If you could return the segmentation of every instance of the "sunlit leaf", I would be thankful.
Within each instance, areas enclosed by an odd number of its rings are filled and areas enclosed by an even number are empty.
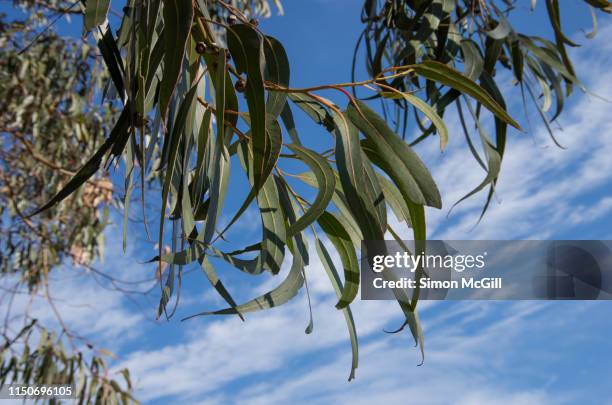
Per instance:
[[[326,160],[318,154],[311,150],[297,145],[287,145],[303,162],[307,164],[315,175],[319,191],[315,200],[307,211],[293,223],[290,226],[287,232],[289,238],[303,230],[316,220],[325,210],[332,198],[335,188],[335,176],[333,171]]]
[[[507,123],[520,130],[520,126],[484,89],[457,71],[443,64],[433,61],[426,61],[414,66],[414,70],[418,75],[445,85],[455,89],[474,98],[501,119]]]

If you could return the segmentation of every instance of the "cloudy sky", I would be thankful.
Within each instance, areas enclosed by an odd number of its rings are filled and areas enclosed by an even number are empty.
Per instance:
[[[314,331],[309,336],[303,332],[309,320],[306,296],[302,293],[284,307],[249,315],[245,323],[236,318],[197,318],[180,323],[182,316],[223,306],[197,270],[185,275],[180,308],[172,321],[154,322],[158,290],[145,297],[101,288],[105,280],[87,275],[76,275],[69,267],[55,273],[56,301],[68,324],[117,355],[114,368],[129,366],[139,397],[147,403],[167,403],[169,399],[198,403],[367,403],[376,402],[459,403],[601,403],[612,397],[611,362],[612,321],[608,302],[424,302],[419,306],[425,333],[426,362],[420,367],[420,355],[407,332],[389,336],[382,331],[401,325],[401,313],[394,302],[357,301],[352,305],[360,341],[357,379],[347,383],[352,357],[342,314],[334,309],[335,296],[314,250],[307,273],[313,307]],[[592,94],[577,94],[567,106],[555,133],[566,149],[556,148],[532,111],[530,133],[512,132],[495,200],[483,221],[475,227],[485,195],[479,195],[462,203],[448,216],[448,208],[484,178],[484,173],[471,158],[455,116],[449,115],[450,143],[442,155],[434,139],[416,149],[431,168],[445,201],[443,211],[429,210],[429,237],[437,239],[612,239],[612,157],[612,105],[599,97],[612,99],[612,19],[602,19],[597,39],[587,42],[579,28],[591,29],[588,11],[577,9],[575,19],[567,27],[584,46],[573,51],[578,72]],[[323,76],[330,82],[347,81],[354,42],[359,34],[359,9],[350,9],[347,1],[316,1],[307,6],[286,1],[286,16],[263,22],[263,28],[283,41],[292,63],[294,86],[319,83]],[[136,280],[153,276],[153,266],[140,264],[156,252],[138,228],[132,229],[133,241],[122,255],[120,223],[107,231],[107,259],[96,266],[123,279]],[[228,267],[219,266],[220,277],[230,279],[235,299],[245,300],[276,285],[283,276],[254,278],[234,275]],[[260,230],[247,218],[231,236],[238,243],[255,240]],[[35,304],[34,311],[41,319],[53,319],[45,304]],[[326,134],[317,129],[305,136],[322,137]],[[504,90],[513,91],[509,80]]]

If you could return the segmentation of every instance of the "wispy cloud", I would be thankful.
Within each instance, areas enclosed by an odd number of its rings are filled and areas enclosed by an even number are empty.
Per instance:
[[[314,333],[308,336],[303,333],[309,317],[303,293],[281,308],[249,315],[244,323],[235,318],[198,318],[185,323],[147,327],[147,317],[136,311],[122,295],[104,290],[84,279],[71,277],[69,268],[58,272],[57,302],[70,325],[126,351],[129,345],[119,337],[142,337],[142,344],[124,355],[117,367],[129,366],[140,399],[163,404],[169,398],[206,403],[344,403],[399,402],[480,404],[484,403],[542,404],[575,402],[589,389],[600,394],[610,391],[607,385],[588,380],[595,369],[597,381],[611,378],[612,370],[600,360],[609,357],[607,346],[610,334],[598,338],[594,332],[610,330],[609,310],[600,303],[545,304],[533,302],[505,303],[480,302],[420,304],[426,335],[426,363],[422,366],[408,334],[386,335],[381,330],[399,325],[400,313],[394,302],[357,301],[352,305],[360,339],[360,364],[355,382],[345,383],[350,367],[350,348],[342,314],[334,309],[335,298],[316,255],[312,251],[308,277],[313,297]],[[475,197],[459,205],[448,220],[445,211],[431,211],[431,235],[438,238],[481,239],[546,238],[551,232],[570,231],[576,226],[608,217],[612,206],[610,197],[595,197],[596,202],[587,204],[583,197],[609,188],[612,169],[610,105],[585,95],[570,107],[563,119],[564,130],[558,135],[568,150],[546,146],[544,128],[536,128],[534,138],[524,134],[512,135],[497,192],[498,203],[494,203],[484,221],[472,231],[483,200]],[[434,141],[420,150],[431,163],[448,207],[485,176],[466,156],[462,135],[456,132],[444,156],[435,151]],[[588,74],[587,86],[612,99],[612,74],[604,69],[610,58],[612,27],[605,27],[594,44],[596,51],[585,54],[580,70]],[[131,278],[150,274],[152,270],[138,263],[133,251],[122,257],[115,229],[108,250],[111,254],[104,267],[113,274]],[[244,292],[256,294],[280,282],[282,274]],[[42,303],[35,310],[39,317],[52,317]],[[167,329],[180,330],[165,339]],[[187,298],[189,307],[197,301]],[[212,301],[208,295],[205,300],[208,306]]]
[[[411,349],[408,335],[385,336],[382,330],[400,321],[396,305],[391,302],[354,302],[353,307],[361,343],[357,381],[345,384],[350,362],[350,350],[341,314],[333,309],[335,300],[314,253],[308,274],[314,301],[315,332],[309,336],[302,333],[307,321],[307,309],[303,294],[287,305],[264,313],[250,315],[244,324],[234,318],[200,318],[185,324],[189,331],[182,341],[131,353],[123,364],[131,368],[141,397],[151,401],[169,396],[207,403],[282,403],[291,402],[340,403],[403,402],[408,398],[424,403],[504,403],[527,404],[572,402],[580,393],[576,386],[562,386],[569,381],[573,356],[579,355],[581,341],[593,338],[575,329],[578,324],[582,329],[609,327],[604,308],[597,304],[556,305],[530,302],[510,303],[443,303],[423,305],[421,310],[427,335],[427,362],[417,369],[418,352]],[[458,206],[449,220],[446,211],[432,212],[432,235],[439,238],[505,239],[516,238],[546,238],[552,230],[559,232],[607,215],[612,207],[608,197],[586,208],[584,196],[609,186],[612,169],[610,134],[609,105],[591,97],[583,96],[566,111],[559,137],[568,149],[563,150],[550,146],[544,128],[536,127],[534,135],[515,134],[509,144],[495,203],[483,222],[471,233],[483,201],[475,197]],[[428,161],[436,161],[433,170],[448,207],[479,182],[484,174],[466,158],[462,136],[457,132],[444,156],[428,145],[422,150]],[[581,67],[583,72],[589,72],[587,84],[603,96],[612,96],[612,74],[592,63]],[[573,351],[560,369],[552,369],[548,366],[561,361],[555,351],[569,348]],[[594,49],[609,47],[604,35],[612,29],[608,26],[600,34]],[[270,288],[279,281],[275,278],[266,281],[257,288],[257,292]],[[601,60],[609,57],[589,52],[589,56]]]
[[[444,197],[444,211],[430,210],[432,237],[442,239],[492,239],[537,238],[544,239],[561,234],[576,225],[594,219],[578,211],[592,192],[609,189],[612,184],[612,145],[610,138],[612,123],[609,118],[611,104],[591,94],[575,95],[579,100],[566,110],[560,119],[560,127],[555,134],[566,149],[561,149],[553,145],[543,125],[535,127],[532,134],[512,133],[509,140],[495,197],[484,221],[474,228],[483,205],[486,191],[457,205],[447,221],[446,216],[451,206],[484,178],[484,173],[471,158],[459,129],[453,135],[447,152],[443,155],[436,151],[433,142],[422,148],[427,160],[436,162],[432,169]],[[612,33],[612,26],[606,26],[597,40],[589,44],[590,50],[575,55],[578,62],[577,70],[582,73],[587,88],[601,97],[612,99],[612,76],[607,68],[612,61],[608,39]],[[591,214],[604,215],[609,212],[607,199],[593,205]],[[451,128],[461,128],[451,122]]]

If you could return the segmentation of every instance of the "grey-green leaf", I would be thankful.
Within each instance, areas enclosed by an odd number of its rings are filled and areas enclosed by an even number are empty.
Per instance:
[[[110,0],[88,0],[86,5],[85,14],[84,21],[85,19],[85,29],[89,31],[102,24],[106,19],[110,6]]]
[[[508,114],[506,110],[497,103],[486,90],[456,70],[444,64],[433,61],[426,61],[413,66],[414,70],[417,74],[430,80],[435,81],[455,89],[474,98],[498,117],[507,123],[520,130],[520,125]]]
[[[350,119],[366,137],[373,147],[377,150],[379,155],[385,162],[385,169],[402,192],[406,196],[414,203],[432,206],[437,208],[441,208],[441,198],[437,187],[429,171],[415,152],[396,134],[389,128],[384,120],[363,102],[356,100],[347,107],[347,115]]]
[[[340,255],[341,260],[344,270],[345,284],[338,302],[336,308],[341,309],[347,307],[355,298],[358,291],[360,279],[359,266],[355,249],[352,243],[349,235],[340,222],[334,215],[328,212],[324,212],[318,219],[319,224]]]
[[[340,300],[343,290],[343,285],[333,262],[324,244],[320,240],[319,238],[316,238],[316,249],[320,258],[324,268],[336,293],[336,295]],[[351,371],[348,380],[350,381],[355,378],[355,372],[358,366],[358,342],[356,329],[350,306],[347,306],[342,309],[349,333],[352,351],[352,356]]]
[[[191,28],[194,13],[192,0],[163,0],[164,31],[163,37],[164,45],[164,60],[163,77],[160,87],[159,96],[159,103],[161,114],[165,117],[168,107],[181,73],[184,59],[187,42]]]
[[[333,171],[326,159],[319,154],[307,148],[292,144],[287,146],[298,156],[298,158],[308,165],[314,174],[316,179],[319,191],[314,201],[308,210],[295,222],[291,224],[287,232],[287,236],[291,237],[306,228],[320,216],[325,210],[333,196],[335,188],[335,176]]]

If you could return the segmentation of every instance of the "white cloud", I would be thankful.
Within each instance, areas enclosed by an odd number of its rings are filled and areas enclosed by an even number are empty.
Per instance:
[[[604,197],[591,206],[586,206],[582,204],[576,207],[569,217],[568,219],[570,223],[574,225],[596,221],[608,215],[612,209],[612,197]]]
[[[451,123],[450,128],[457,128],[451,139],[447,152],[442,155],[435,150],[434,142],[427,144],[423,149],[426,160],[435,162],[431,169],[443,195],[445,209],[441,211],[429,209],[431,236],[441,239],[480,239],[549,238],[552,232],[558,233],[595,218],[589,215],[605,215],[609,210],[609,201],[605,200],[591,208],[589,212],[577,213],[582,199],[597,190],[603,190],[610,185],[612,169],[612,145],[610,138],[612,123],[609,118],[610,103],[589,95],[579,94],[573,95],[578,101],[564,111],[560,119],[562,129],[554,134],[567,149],[561,149],[553,145],[543,125],[536,126],[533,134],[510,133],[496,194],[483,222],[474,228],[484,202],[486,191],[457,205],[447,221],[446,216],[450,207],[484,178],[484,173],[470,156],[459,126]],[[612,75],[607,68],[612,61],[610,53],[595,51],[584,51],[577,58],[577,71],[581,73],[588,89],[607,99],[612,99]],[[612,35],[612,26],[606,26],[590,49],[608,49],[610,45],[606,38]]]
[[[142,314],[131,304],[129,294],[123,294],[112,288],[107,279],[83,269],[65,265],[53,269],[49,275],[49,291],[52,301],[61,317],[61,320],[71,332],[77,332],[79,339],[72,340],[80,348],[84,342],[92,343],[98,348],[106,348],[112,351],[119,350],[123,345],[139,335],[141,327],[154,312]],[[55,331],[61,331],[61,325],[45,294],[45,288],[41,287],[37,295],[31,297],[27,294],[16,294],[12,301],[10,311],[14,318],[11,327],[15,330],[19,329],[23,320],[22,314],[27,313],[38,320],[39,324]],[[134,248],[130,247],[126,254],[112,254],[107,256],[104,265],[104,274],[124,280],[140,280],[151,276],[154,271],[136,261]],[[110,227],[105,235],[108,243],[107,250],[111,252],[122,252],[120,230]],[[1,280],[4,288],[13,287],[11,279],[6,277]],[[144,290],[145,286],[120,285],[123,287]]]
[[[521,372],[513,370],[522,363],[516,351],[524,350],[520,358],[538,357],[543,364],[554,361],[551,352],[536,342],[535,336],[549,336],[551,347],[562,347],[586,336],[574,330],[568,318],[584,327],[594,320],[584,316],[596,306],[585,304],[566,306],[530,302],[508,303],[446,303],[421,305],[426,335],[426,365],[417,368],[418,352],[412,349],[409,335],[385,336],[382,327],[393,328],[399,321],[399,311],[393,302],[355,301],[353,308],[360,338],[360,365],[355,383],[345,384],[350,364],[350,349],[342,315],[332,307],[336,301],[314,252],[308,274],[313,299],[314,333],[308,337],[302,332],[308,320],[304,294],[283,307],[249,316],[244,324],[234,318],[199,318],[184,324],[189,331],[183,341],[132,353],[122,365],[130,367],[142,399],[152,400],[170,396],[211,403],[243,402],[247,403],[326,402],[341,403],[402,402],[409,398],[422,403],[512,403],[516,404],[565,403],[576,399],[572,386],[557,396],[550,393],[549,385],[561,378],[554,369],[547,374],[539,367],[523,372],[538,383],[517,385]],[[612,170],[609,105],[593,98],[577,96],[581,99],[567,110],[563,118],[564,130],[558,135],[567,150],[542,145],[548,135],[538,126],[534,135],[512,134],[497,192],[497,198],[483,222],[472,232],[483,198],[472,198],[459,205],[447,221],[445,211],[431,212],[432,234],[440,238],[508,239],[513,238],[546,238],[549,229],[562,230],[608,215],[612,204],[607,196],[589,208],[576,205],[582,197],[609,184]],[[427,161],[436,161],[433,171],[448,207],[485,176],[470,159],[466,159],[463,137],[456,133],[447,152],[440,157],[433,144],[424,148]],[[590,73],[587,83],[601,95],[612,98],[612,74],[592,63],[578,68]],[[258,287],[258,292],[272,287],[281,280],[273,277]],[[611,46],[604,39],[594,43],[601,49]],[[600,39],[612,30],[609,26],[600,32]],[[564,330],[565,342],[555,341]],[[516,377],[505,382],[504,377]]]
[[[248,402],[253,403],[362,403],[381,402],[458,403],[462,404],[493,403],[535,404],[572,402],[577,399],[570,387],[556,397],[549,388],[561,371],[552,369],[549,376],[536,367],[516,369],[533,357],[546,364],[558,355],[550,350],[577,349],[581,339],[589,340],[587,328],[598,326],[594,322],[605,322],[605,309],[595,304],[555,305],[530,302],[508,303],[483,302],[420,304],[426,335],[426,364],[418,368],[419,353],[411,347],[409,333],[387,336],[381,330],[399,325],[400,313],[394,302],[357,301],[352,305],[360,339],[360,364],[355,382],[345,383],[350,368],[350,348],[343,317],[334,307],[336,300],[313,250],[308,275],[313,298],[314,334],[303,334],[308,318],[304,293],[283,307],[248,316],[244,324],[236,318],[199,318],[167,328],[179,328],[185,335],[162,342],[160,328],[145,329],[145,317],[127,306],[127,300],[116,293],[100,289],[86,280],[69,277],[70,268],[58,272],[57,304],[70,325],[120,348],[126,343],[119,338],[141,336],[146,329],[147,345],[126,355],[116,367],[129,367],[140,398],[152,401],[170,397],[206,403]],[[610,105],[583,96],[564,116],[564,131],[559,136],[568,150],[540,146],[546,135],[540,127],[535,133],[536,145],[529,135],[513,134],[505,160],[496,198],[503,202],[493,204],[483,223],[470,233],[480,210],[482,198],[471,198],[458,206],[448,221],[445,212],[431,212],[431,234],[440,238],[506,239],[547,237],[548,229],[566,229],[610,214],[612,200],[607,196],[591,207],[576,205],[580,198],[609,184],[612,165]],[[433,171],[448,207],[485,176],[471,160],[466,158],[462,135],[456,132],[446,153],[440,157],[432,141],[424,149],[428,161],[436,161]],[[599,67],[612,47],[610,41],[600,39],[594,44],[602,50],[597,63],[578,67],[591,73],[588,84],[600,94],[612,99],[612,74]],[[111,255],[104,266],[114,275],[137,280],[153,270],[134,261],[134,253]],[[257,291],[271,288],[281,280],[282,274],[261,284]],[[34,309],[39,316],[51,320],[50,311],[42,303]],[[120,252],[120,238],[110,238],[109,252]],[[599,39],[609,37],[611,26],[600,31]],[[539,336],[549,341],[550,349],[535,341]],[[522,377],[531,379],[529,383],[515,384]],[[242,231],[252,233],[250,220]]]

